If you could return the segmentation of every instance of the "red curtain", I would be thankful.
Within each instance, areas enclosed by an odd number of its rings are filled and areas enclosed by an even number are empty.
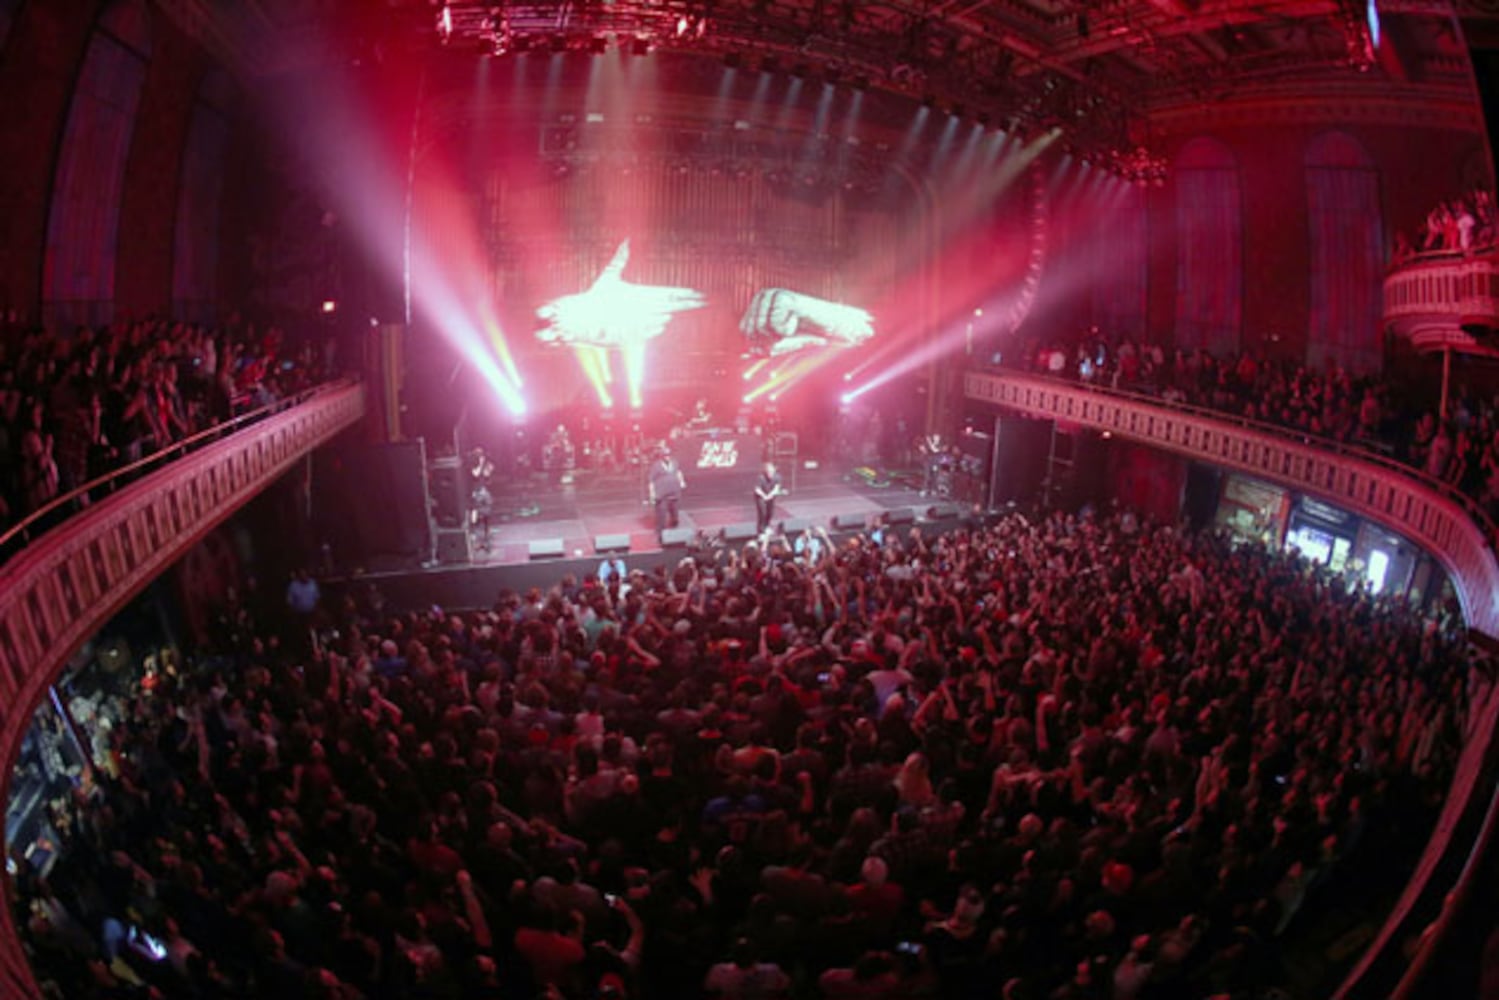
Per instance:
[[[1176,343],[1183,348],[1203,347],[1216,354],[1231,354],[1239,350],[1242,316],[1243,259],[1242,249],[1240,177],[1237,162],[1226,146],[1213,140],[1200,139],[1187,143],[1178,159],[1175,182],[1178,260],[1176,310]]]
[[[1338,132],[1316,138],[1306,152],[1306,181],[1309,220],[1311,296],[1307,361],[1316,366],[1340,365],[1358,373],[1377,370],[1382,362],[1379,295],[1384,249],[1378,174],[1365,150],[1354,139]]]
[[[1102,331],[1138,339],[1146,329],[1147,257],[1147,219],[1144,187],[1119,181],[1117,186],[1101,195],[1098,213],[1100,227],[1090,242],[1094,258],[1091,271],[1096,277],[1091,283],[1094,321]]]

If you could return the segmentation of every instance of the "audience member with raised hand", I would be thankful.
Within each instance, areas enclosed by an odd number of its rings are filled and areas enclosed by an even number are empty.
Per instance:
[[[204,677],[168,674],[113,735],[118,771],[83,810],[80,848],[66,852],[46,882],[18,874],[37,969],[70,998],[133,996],[127,974],[168,996],[507,997],[1098,997],[1262,996],[1326,906],[1322,886],[1360,884],[1371,907],[1389,899],[1433,819],[1461,747],[1470,692],[1466,647],[1389,599],[1373,598],[1297,559],[1124,517],[1011,516],[985,527],[850,540],[814,558],[717,551],[692,564],[569,581],[466,614],[394,613],[357,600],[328,600],[339,636],[312,653],[250,621],[230,667]],[[104,925],[139,926],[175,960],[94,939]]]

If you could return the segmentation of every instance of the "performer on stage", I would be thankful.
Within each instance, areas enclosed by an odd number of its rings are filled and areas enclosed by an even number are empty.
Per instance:
[[[782,480],[773,461],[766,461],[755,489],[755,495],[757,514],[757,534],[763,534],[770,525],[774,517],[775,499],[784,492]]]
[[[476,447],[471,454],[469,465],[471,488],[469,502],[469,523],[471,531],[476,535],[479,549],[486,552],[490,551],[491,537],[491,519],[493,512],[493,496],[489,488],[494,466],[482,447]]]
[[[705,430],[712,424],[712,417],[708,408],[707,399],[699,398],[696,402],[693,412],[687,422],[687,428],[691,431]]]
[[[685,478],[665,444],[657,449],[657,455],[650,468],[648,478],[650,500],[655,506],[658,540],[662,540],[664,529],[678,527],[678,506],[681,492],[685,487]]]
[[[924,469],[923,486],[921,492],[922,496],[936,496],[941,494],[942,473],[948,458],[944,442],[940,434],[930,434],[922,437],[918,448],[922,456]]]

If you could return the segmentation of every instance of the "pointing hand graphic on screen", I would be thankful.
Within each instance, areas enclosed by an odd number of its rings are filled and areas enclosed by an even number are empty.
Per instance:
[[[750,356],[779,357],[812,348],[860,346],[874,336],[874,316],[864,309],[780,288],[767,288],[757,291],[739,324]]]
[[[542,342],[605,348],[624,348],[639,345],[662,334],[676,313],[702,308],[706,301],[701,293],[691,288],[634,284],[623,279],[622,274],[629,259],[629,240],[624,240],[609,263],[586,291],[557,298],[537,309],[537,317],[548,324],[535,334]]]

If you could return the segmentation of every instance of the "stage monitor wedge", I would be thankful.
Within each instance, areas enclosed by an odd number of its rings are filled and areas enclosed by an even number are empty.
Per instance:
[[[667,549],[674,548],[683,548],[689,545],[694,536],[693,528],[679,527],[665,529],[662,534],[662,546]]]
[[[834,530],[841,531],[859,531],[865,529],[868,515],[864,513],[852,513],[848,514],[838,514],[833,517],[831,523]]]
[[[900,525],[913,523],[916,518],[915,509],[908,507],[890,509],[884,516],[885,523],[892,525]]]
[[[940,503],[929,506],[926,511],[926,517],[931,520],[941,520],[958,517],[960,513],[960,509],[958,505],[950,503]]]
[[[756,524],[750,522],[742,522],[728,525],[722,529],[723,539],[727,542],[742,542],[755,538],[758,533]]]
[[[615,553],[626,553],[630,551],[631,541],[629,534],[605,534],[597,535],[594,540],[594,549],[596,554]]]
[[[560,559],[566,554],[565,543],[561,538],[537,540],[530,542],[528,548],[528,556],[530,560],[553,559]]]
[[[816,520],[812,518],[788,518],[781,522],[781,529],[783,533],[789,536],[798,534],[816,527]]]

